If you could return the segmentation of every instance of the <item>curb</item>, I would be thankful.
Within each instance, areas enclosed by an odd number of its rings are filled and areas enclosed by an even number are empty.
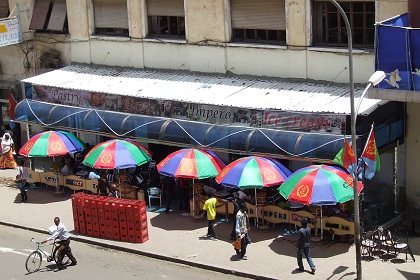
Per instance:
[[[71,235],[72,239],[79,242],[111,249],[152,258],[165,261],[196,267],[201,269],[214,271],[225,274],[228,274],[240,277],[244,277],[252,279],[265,280],[276,280],[277,278],[270,277],[237,271],[202,263],[189,261],[184,259],[166,256],[150,252],[127,248],[126,247],[110,244],[109,244],[81,236]],[[45,234],[49,234],[47,230],[43,229],[25,226],[8,222],[0,221],[0,225],[12,227],[31,231]]]

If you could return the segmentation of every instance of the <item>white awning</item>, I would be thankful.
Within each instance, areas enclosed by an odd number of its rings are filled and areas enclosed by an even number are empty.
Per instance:
[[[219,106],[228,106],[241,108],[267,110],[278,110],[294,112],[323,113],[330,113],[350,115],[349,85],[332,85],[309,82],[296,82],[265,78],[248,78],[206,74],[208,75],[186,72],[146,70],[127,68],[84,65],[73,65],[22,80],[23,82],[52,87],[77,90],[100,92],[124,96],[153,99],[161,99]],[[360,106],[359,114],[368,115],[379,106],[389,101],[365,98]],[[355,90],[356,104],[364,89],[356,86]]]

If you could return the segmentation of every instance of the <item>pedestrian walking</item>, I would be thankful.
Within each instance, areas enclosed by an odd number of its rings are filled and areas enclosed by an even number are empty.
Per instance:
[[[69,247],[70,242],[70,238],[69,233],[67,229],[64,224],[60,222],[60,218],[55,216],[54,220],[55,226],[56,224],[56,229],[52,232],[51,236],[41,243],[45,243],[50,240],[54,240],[58,237],[60,241],[59,243],[60,245],[56,253],[57,255],[57,266],[55,270],[56,271],[58,271],[62,269],[62,262],[64,255],[67,255],[71,261],[70,267],[71,266],[77,265],[77,261],[73,255],[70,246]]]
[[[207,237],[210,237],[211,240],[215,240],[217,238],[216,233],[214,227],[214,223],[216,216],[216,207],[218,203],[216,198],[213,197],[206,200],[204,205],[203,208],[207,213],[208,226]]]
[[[26,167],[23,166],[24,164],[23,160],[19,160],[18,163],[16,179],[16,182],[20,190],[21,200],[21,202],[25,202],[28,198],[27,192],[25,186],[26,188],[26,181],[28,177],[28,173]]]
[[[236,215],[236,233],[237,239],[240,239],[241,247],[240,245],[240,250],[235,248],[236,254],[242,259],[246,259],[247,257],[245,256],[246,252],[247,246],[250,242],[249,231],[249,219],[247,213],[247,207],[245,202],[241,202],[240,208],[237,214]]]
[[[300,228],[298,233],[297,248],[297,258],[298,266],[297,271],[302,271],[303,273],[304,269],[302,259],[303,254],[304,254],[311,269],[311,273],[315,275],[316,268],[312,260],[310,252],[311,238],[311,230],[307,225],[308,221],[307,218],[302,218],[301,223],[302,227]]]

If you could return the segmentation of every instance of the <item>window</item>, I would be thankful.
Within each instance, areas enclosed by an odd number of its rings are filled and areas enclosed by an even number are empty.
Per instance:
[[[8,0],[0,0],[0,19],[5,18],[7,18],[9,15],[9,9]]]
[[[285,6],[285,0],[231,0],[232,33],[234,42],[252,42],[261,43],[282,44],[286,44],[286,29]]]
[[[185,38],[185,27],[184,4],[184,0],[147,0],[148,25],[149,29],[149,37],[166,37],[181,38]]]
[[[347,47],[348,42],[347,37],[347,33],[344,21],[341,15],[335,6],[330,1],[313,1],[313,44],[316,45],[341,46]],[[353,44],[356,47],[362,47],[373,48],[375,31],[375,1],[340,1],[339,3],[345,12],[349,20],[351,28]]]
[[[95,26],[94,34],[98,35],[121,36],[128,36],[129,34],[128,14],[127,1],[125,0],[93,0],[94,12],[94,28]]]
[[[30,25],[30,29],[39,32],[66,33],[68,33],[68,26],[67,17],[66,4],[65,0],[37,0],[35,4],[31,21]]]

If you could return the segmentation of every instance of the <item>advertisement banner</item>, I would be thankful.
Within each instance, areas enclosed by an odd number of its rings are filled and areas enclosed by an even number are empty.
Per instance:
[[[11,19],[0,20],[0,47],[16,44],[21,43],[22,41],[20,30],[20,23],[18,18],[9,18]]]
[[[310,132],[319,132],[337,134],[343,134],[345,127],[346,116],[337,114],[321,114],[301,112],[291,112],[276,110],[259,110],[242,108],[190,103],[170,100],[140,98],[128,96],[121,96],[103,93],[72,90],[58,88],[33,85],[32,98],[40,101],[79,107],[105,110],[135,114],[188,120],[214,124],[231,124],[236,126],[240,126],[264,128]]]

